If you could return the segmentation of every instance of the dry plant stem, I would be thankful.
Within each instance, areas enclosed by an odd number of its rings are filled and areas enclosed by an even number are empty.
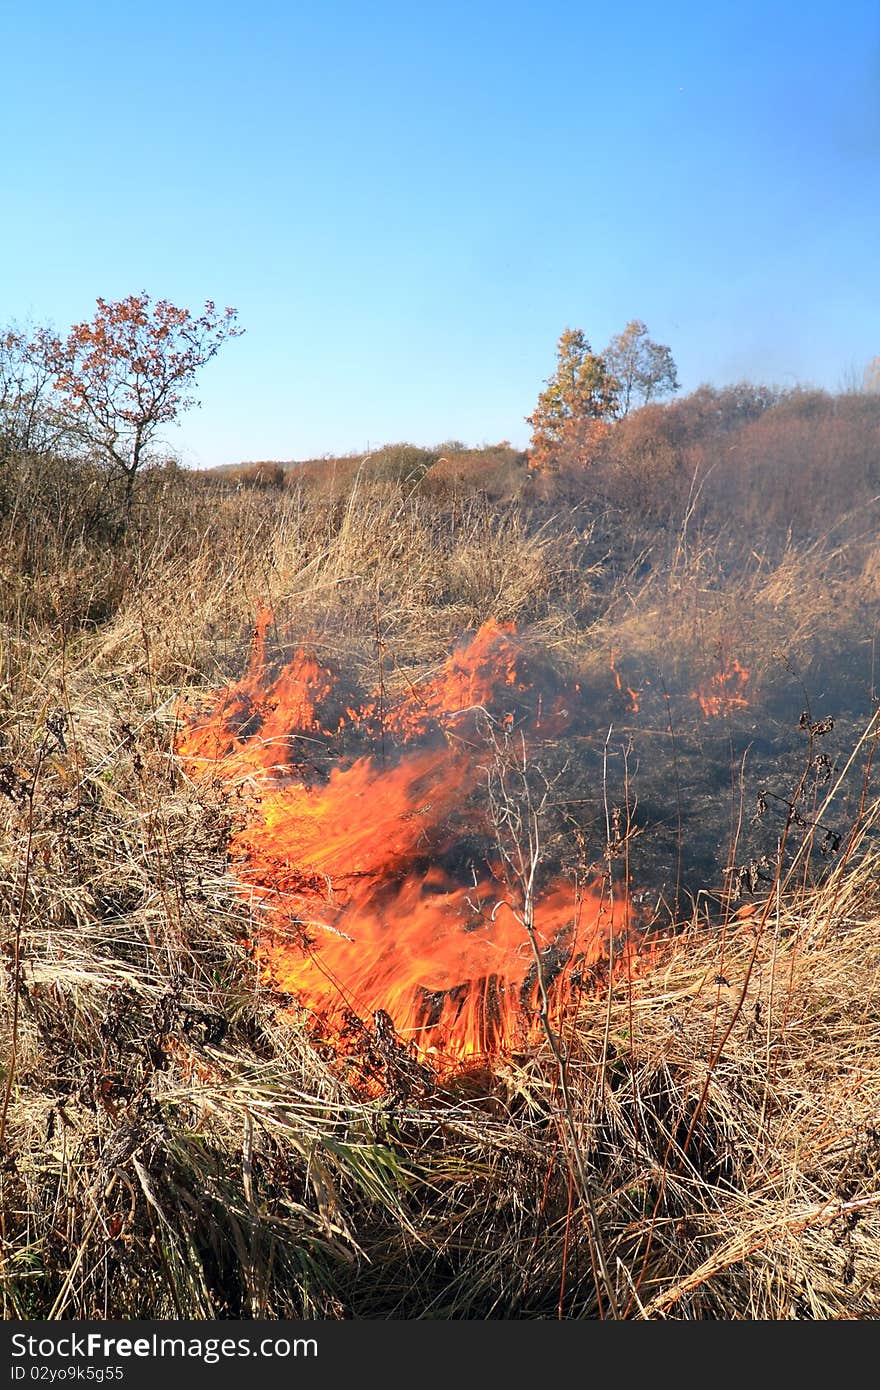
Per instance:
[[[19,903],[14,929],[12,966],[13,1002],[10,1051],[2,1104],[0,1111],[0,1148],[4,1144],[8,1112],[18,1057],[18,1043],[20,1004],[20,969],[22,933],[27,906],[34,832],[34,799],[44,758],[47,750],[45,739],[38,751],[34,771],[28,785],[28,810],[25,854]]]
[[[859,826],[866,807],[870,770],[880,734],[880,709],[877,709],[852,750],[832,787],[826,795],[820,809],[818,819],[822,820],[840,789],[859,752],[870,741],[870,750],[863,783],[859,814],[848,839],[847,847],[837,867],[837,879],[841,878],[857,841]],[[783,893],[789,888],[809,840],[805,839],[794,854],[788,871],[782,881]],[[806,777],[805,773],[792,800],[792,806],[795,806]],[[809,748],[809,759],[811,763],[814,740],[811,734]]]
[[[681,1148],[681,1162],[685,1161],[695,1130],[705,1107],[712,1078],[721,1056],[745,1004],[773,895],[767,898],[759,920],[755,925],[753,945],[747,961],[740,991],[723,1034],[717,1044],[713,1035],[703,1084]],[[666,1188],[668,1167],[672,1154],[673,1140],[670,1136],[663,1162],[660,1186],[650,1222],[645,1251],[640,1271],[628,1307],[636,1297],[646,1272],[655,1232],[656,1221]],[[773,893],[781,882],[783,857],[789,831],[793,821],[795,808],[811,764],[809,758],[790,803],[784,832],[780,839]]]
[[[380,732],[380,752],[381,764],[384,769],[386,761],[385,732],[385,687],[384,664],[384,643],[381,630],[381,619],[379,601],[379,590],[377,585],[375,597],[375,635],[378,688],[378,713]]]
[[[541,1199],[538,1209],[539,1221],[543,1219],[550,1193],[551,1184],[557,1161],[561,1139],[557,1137],[557,1145],[553,1150],[545,1172]],[[529,1257],[525,1262],[521,1294],[521,1298],[525,1299],[529,1286],[529,1278],[531,1267],[537,1253],[540,1231],[540,1227],[536,1226]]]
[[[144,652],[145,664],[149,693],[149,699],[151,710],[156,708],[156,697],[153,678],[152,663],[150,640],[145,613],[141,586],[137,585],[137,589],[141,630]]]
[[[597,1086],[604,1089],[606,1081],[608,1055],[610,1042],[611,1020],[611,1008],[614,984],[614,967],[615,945],[613,929],[613,885],[611,857],[612,853],[612,833],[607,781],[608,746],[614,726],[610,724],[603,747],[603,801],[606,831],[606,840],[605,853],[608,888],[611,905],[609,932],[609,957],[607,998],[601,1059],[597,1079]]]
[[[66,625],[62,615],[60,600],[56,597],[55,604],[56,608],[61,658],[61,686],[66,726],[70,734],[72,764],[76,774],[76,790],[78,807],[82,802],[83,783],[81,774],[82,767],[78,743],[78,736],[70,696],[67,677],[68,663],[68,637]]]
[[[630,946],[632,929],[630,917],[630,841],[634,808],[630,797],[629,762],[628,751],[624,749],[624,794],[626,817],[624,841],[624,929],[628,1022],[627,1032],[635,1103],[635,1118],[633,1130],[634,1150],[634,1162],[638,1161],[640,1129],[639,1090],[635,1060],[632,965]]]
[[[658,672],[659,683],[665,706],[668,730],[671,742],[673,770],[675,787],[677,824],[676,829],[676,873],[673,906],[673,920],[678,923],[680,912],[680,902],[683,856],[683,825],[681,787],[678,749],[675,731],[672,718],[670,697],[661,668]]]
[[[675,550],[672,562],[672,571],[676,573],[681,563],[686,569],[688,561],[688,528],[695,512],[701,492],[713,469],[709,469],[697,486],[699,468],[695,468],[692,478],[685,510],[679,531]]]
[[[748,749],[744,751],[739,770],[739,805],[737,814],[737,775],[735,767],[733,740],[729,714],[725,713],[724,718],[727,738],[730,780],[729,843],[728,867],[732,869],[735,864],[742,824],[744,789],[744,770]],[[723,661],[720,662],[719,672],[723,680],[726,673]],[[726,915],[730,913],[730,896],[728,893],[725,908]]]
[[[567,1203],[561,1264],[560,1287],[558,1309],[558,1320],[563,1320],[564,1314],[564,1300],[569,1253],[569,1248],[573,1210],[574,1186],[574,1174],[569,1167],[568,1182]]]
[[[748,754],[745,750],[740,766],[740,782],[739,811],[735,829],[733,825],[733,805],[731,805],[731,829],[726,870],[728,887],[724,899],[724,911],[721,925],[722,941],[724,940],[730,920],[731,900],[731,876],[736,860],[742,825],[744,796],[744,777],[745,759]],[[713,1017],[710,1050],[714,1046],[720,1003],[720,985],[716,995]]]
[[[614,894],[612,860],[616,845],[612,837],[612,827],[607,778],[608,748],[613,729],[610,725],[603,746],[603,802],[606,832],[605,855],[610,910],[609,917],[609,959],[607,991],[602,1051],[594,1092],[594,1098],[605,1089],[611,1032],[612,1008],[615,980]],[[624,930],[624,964],[626,969],[629,1018],[628,1030],[630,1053],[633,1047],[632,987],[630,953],[629,886],[630,882],[629,849],[632,824],[632,809],[630,801],[628,749],[621,747],[624,775],[624,801],[626,816],[622,845],[624,857],[624,901],[625,907]],[[634,1129],[635,1145],[638,1150],[638,1107],[636,1107],[636,1120]]]
[[[741,988],[727,1025],[718,1043],[711,1048],[705,1076],[699,1099],[682,1147],[682,1154],[686,1154],[695,1129],[703,1110],[713,1074],[745,1004],[760,945],[775,893],[782,878],[782,862],[788,836],[794,817],[794,808],[807,775],[808,767],[801,776],[779,843],[777,866],[772,892],[766,901],[754,930],[754,943],[748,959]]]
[[[522,793],[522,804],[518,805],[507,785],[502,751],[495,742],[495,770],[494,821],[499,851],[521,894],[522,906],[516,913],[526,932],[535,965],[539,992],[539,1021],[555,1063],[563,1110],[564,1127],[581,1194],[587,1208],[592,1256],[596,1264],[612,1318],[617,1319],[619,1314],[615,1288],[607,1266],[597,1205],[588,1174],[575,1120],[566,1059],[550,1020],[550,1005],[543,960],[537,938],[534,915],[535,880],[541,857],[541,817],[546,808],[550,789],[548,784],[537,807],[533,804],[529,787],[525,743],[522,739],[520,758],[515,765]]]
[[[880,1200],[880,1194],[875,1193],[856,1202],[843,1202],[838,1198],[832,1197],[823,1202],[811,1204],[806,1210],[802,1209],[793,1214],[788,1213],[770,1230],[761,1230],[751,1241],[747,1235],[734,1236],[720,1252],[715,1254],[693,1273],[652,1300],[645,1309],[646,1316],[661,1314],[688,1292],[692,1292],[712,1276],[740,1262],[749,1254],[761,1249],[766,1243],[781,1239],[790,1232],[801,1233],[820,1223],[827,1223],[848,1213],[876,1205]]]
[[[765,1032],[765,1067],[763,1096],[759,1120],[759,1135],[764,1133],[771,1082],[775,1074],[775,1064],[772,1054],[772,1035],[775,981],[779,939],[781,928],[781,891],[779,879],[777,876],[775,895],[775,926],[774,924]]]
[[[851,765],[858,747],[862,746],[870,734],[870,744],[863,776],[858,812],[848,838],[846,846],[835,871],[832,881],[833,892],[828,911],[825,934],[826,938],[835,911],[847,868],[858,840],[860,830],[865,821],[871,773],[880,735],[880,708],[872,717],[862,737],[848,762],[847,767]],[[822,812],[827,809],[830,797],[823,803]]]

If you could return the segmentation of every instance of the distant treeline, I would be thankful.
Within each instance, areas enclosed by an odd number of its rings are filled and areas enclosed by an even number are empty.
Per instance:
[[[481,492],[493,500],[527,499],[611,508],[657,523],[679,519],[690,507],[695,515],[736,520],[761,532],[769,526],[801,534],[813,532],[848,508],[858,508],[880,492],[880,394],[864,392],[838,394],[802,389],[786,390],[745,383],[719,389],[706,386],[671,402],[649,404],[606,426],[574,457],[569,453],[537,469],[528,451],[514,449],[508,441],[472,449],[455,440],[427,448],[408,443],[389,444],[364,453],[285,462],[255,461],[207,471],[199,476],[227,487],[280,488],[298,486],[332,494],[346,494],[357,480],[397,483],[438,499]]]
[[[298,461],[250,461],[205,471],[202,476],[227,485],[266,488],[302,485],[332,492],[347,492],[357,479],[388,482],[416,487],[427,493],[482,490],[497,498],[515,496],[528,474],[528,457],[526,451],[514,449],[507,440],[494,445],[470,448],[460,441],[450,440],[438,445],[425,447],[403,442],[386,444],[364,453],[329,455]]]

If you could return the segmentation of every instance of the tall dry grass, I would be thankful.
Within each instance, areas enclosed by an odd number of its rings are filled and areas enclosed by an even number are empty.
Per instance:
[[[363,1041],[386,1070],[384,1093],[365,1097],[310,1039],[293,1001],[276,995],[248,948],[259,923],[231,876],[225,845],[246,809],[215,786],[190,782],[173,755],[181,700],[241,673],[256,609],[271,605],[284,641],[307,640],[370,686],[381,650],[385,679],[401,687],[432,668],[459,634],[490,616],[516,623],[564,672],[605,667],[612,641],[629,658],[687,664],[736,629],[770,671],[783,644],[806,666],[865,638],[877,551],[867,534],[843,549],[831,537],[733,561],[729,538],[682,511],[675,526],[630,535],[609,510],[545,497],[492,503],[478,492],[441,491],[356,474],[348,489],[227,489],[172,474],[158,480],[124,535],[106,515],[87,515],[77,486],[55,518],[37,509],[24,471],[3,516],[0,681],[0,908],[3,923],[0,1196],[1,1285],[5,1317],[837,1318],[877,1316],[880,1188],[876,801],[869,779],[852,836],[824,882],[780,870],[746,917],[693,910],[634,975],[617,965],[598,996],[582,1000],[563,1027],[566,1091],[550,1045],[451,1077],[435,1076],[366,1024]]]

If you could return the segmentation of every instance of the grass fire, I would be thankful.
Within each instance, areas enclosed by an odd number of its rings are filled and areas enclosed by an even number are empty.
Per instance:
[[[632,948],[627,885],[537,878],[538,863],[514,864],[515,847],[506,845],[505,754],[527,758],[533,741],[549,730],[558,737],[577,720],[578,688],[554,693],[552,680],[525,659],[512,625],[488,621],[447,659],[436,677],[411,686],[395,702],[340,693],[341,681],[301,650],[275,675],[265,653],[270,616],[262,616],[247,678],[192,722],[176,750],[197,775],[257,779],[255,817],[230,844],[243,885],[266,909],[258,954],[275,982],[339,1032],[352,1019],[387,1014],[400,1037],[422,1056],[441,1062],[496,1053],[533,1041],[543,1002],[557,1019],[613,951]]]
[[[0,1293],[6,1318],[519,1318],[834,1319],[880,1315],[880,1080],[876,625],[879,584],[880,407],[877,397],[739,386],[637,407],[576,438],[544,429],[535,448],[391,445],[356,456],[198,472],[156,464],[118,475],[92,448],[4,441],[0,457],[0,1027]]]

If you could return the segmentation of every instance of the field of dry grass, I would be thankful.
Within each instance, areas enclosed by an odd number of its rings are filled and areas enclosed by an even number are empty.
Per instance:
[[[344,486],[229,487],[170,472],[152,478],[127,529],[100,513],[99,481],[20,469],[6,480],[0,541],[0,892],[3,1059],[0,1122],[0,1284],[5,1318],[319,1317],[793,1319],[880,1315],[880,1081],[877,992],[880,957],[873,653],[880,554],[869,514],[827,517],[808,534],[740,542],[685,501],[673,523],[627,518],[610,504],[530,485],[495,498],[454,478],[433,490],[419,479],[355,473]],[[661,712],[733,642],[749,665],[756,708],[778,678],[794,680],[814,718],[844,701],[847,738],[806,819],[792,778],[813,776],[818,745],[802,739],[767,874],[740,906],[720,890],[737,853],[735,823],[708,898],[682,898],[678,920],[656,922],[649,959],[633,972],[618,965],[542,1045],[442,1076],[365,1022],[364,1038],[387,1077],[380,1094],[364,1094],[312,1039],[292,1000],[278,996],[249,947],[258,926],[236,884],[226,847],[247,806],[220,783],[191,779],[174,754],[184,706],[243,672],[256,611],[269,606],[281,643],[303,642],[371,689],[379,662],[390,693],[408,688],[488,616],[509,623],[567,679],[577,674],[597,696],[597,721],[628,722],[608,674],[609,653]],[[853,786],[837,851],[823,860],[814,843],[851,753]],[[610,862],[609,846],[596,837],[571,852]],[[658,771],[674,805],[674,748]]]

